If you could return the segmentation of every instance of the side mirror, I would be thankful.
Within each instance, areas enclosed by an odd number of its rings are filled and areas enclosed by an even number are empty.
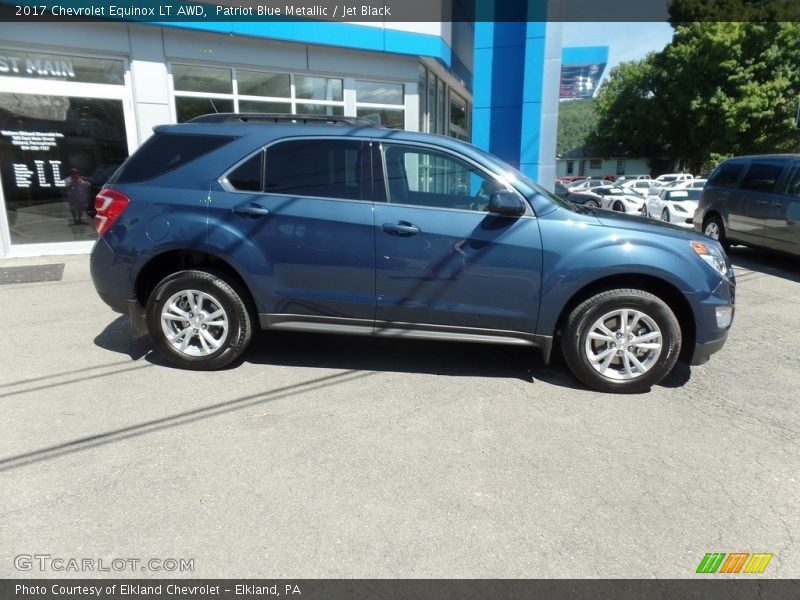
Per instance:
[[[522,200],[517,193],[509,191],[494,191],[491,195],[487,210],[490,213],[504,216],[517,217],[525,214],[525,206]]]

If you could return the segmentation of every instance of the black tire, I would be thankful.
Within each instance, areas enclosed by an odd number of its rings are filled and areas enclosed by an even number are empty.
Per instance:
[[[148,300],[146,310],[146,319],[149,334],[157,350],[171,363],[181,368],[193,370],[215,370],[224,367],[240,356],[247,346],[252,336],[252,319],[244,300],[245,296],[219,274],[196,270],[188,270],[175,273],[165,278],[155,287]],[[162,312],[167,302],[178,297],[176,313],[186,308],[185,313],[200,320],[189,325],[198,325],[179,339],[189,342],[184,352],[172,345],[164,329],[174,327],[173,331],[188,330],[189,321],[167,319],[162,326]],[[204,294],[203,300],[199,295],[192,294],[195,301],[199,299],[203,309],[196,315],[189,311],[191,305],[187,304],[189,291]],[[206,330],[212,341],[219,344],[218,348],[212,350],[205,339],[201,340],[201,329]],[[203,326],[202,320],[220,310],[224,314],[209,321],[210,325]],[[216,324],[225,321],[227,328]]]
[[[655,295],[638,289],[611,289],[599,293],[580,303],[569,315],[562,333],[561,344],[563,354],[567,364],[575,377],[590,388],[603,392],[632,393],[646,391],[663,379],[673,368],[679,357],[682,342],[680,327],[676,317],[668,305]],[[647,369],[639,374],[634,373],[631,378],[625,379],[623,359],[629,361],[626,354],[624,359],[618,356],[619,351],[613,350],[609,342],[593,341],[589,343],[601,356],[607,349],[611,356],[611,364],[606,366],[607,376],[593,367],[588,354],[587,340],[594,324],[604,316],[624,309],[638,311],[653,323],[660,333],[661,341],[660,355],[653,350],[641,350],[646,356],[636,355]],[[642,320],[642,328],[637,330],[636,335],[655,333],[655,329]],[[629,343],[623,337],[622,345]],[[618,336],[614,343],[620,342]],[[621,314],[617,322],[621,323]]]
[[[662,221],[669,223],[670,222],[670,218],[669,211],[666,207],[662,211]]]
[[[584,202],[584,206],[591,208],[598,208],[599,206],[599,202],[594,200],[588,200]]]
[[[718,215],[714,214],[704,218],[702,229],[704,234],[709,237],[718,241],[726,251],[729,249],[730,245],[726,237],[724,225],[722,219]],[[713,226],[716,226],[716,237],[715,235]]]
[[[618,201],[616,201],[613,205],[613,210],[619,212],[625,212],[625,209],[622,203]]]

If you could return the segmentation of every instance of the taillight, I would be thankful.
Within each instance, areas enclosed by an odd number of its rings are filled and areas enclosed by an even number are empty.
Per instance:
[[[94,224],[99,236],[104,235],[113,225],[127,206],[130,200],[126,195],[112,189],[103,188],[96,197],[94,203],[96,214],[94,218]]]

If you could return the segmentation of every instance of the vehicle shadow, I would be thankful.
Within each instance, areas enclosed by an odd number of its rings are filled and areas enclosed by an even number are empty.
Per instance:
[[[547,368],[536,350],[509,346],[417,340],[402,340],[322,334],[283,332],[258,332],[243,358],[245,362],[281,366],[294,366],[409,373],[420,373],[451,376],[471,376],[512,378],[533,382]]]
[[[357,371],[411,373],[463,377],[471,376],[521,380],[530,383],[538,381],[570,389],[590,391],[572,376],[558,348],[554,348],[550,364],[545,364],[539,351],[533,348],[500,345],[418,340],[403,340],[309,333],[257,331],[244,354],[224,369],[235,369],[244,363],[278,366],[324,368]],[[95,339],[95,344],[104,349],[126,355],[135,360],[142,358],[153,365],[177,369],[156,352],[151,352],[152,345],[148,337],[135,338],[131,336],[127,318],[121,316],[111,323]],[[691,377],[691,367],[679,362],[658,387],[677,388],[683,386]]]
[[[152,344],[150,340],[147,336],[136,338],[131,335],[131,329],[128,317],[124,316],[120,316],[104,328],[94,339],[95,345],[103,349],[122,354],[127,354],[132,360],[137,360],[145,356],[152,348]]]
[[[794,257],[774,252],[741,246],[732,246],[728,252],[728,256],[736,269],[746,269],[750,271],[776,276],[796,283],[800,283],[800,265]],[[742,275],[741,272],[737,272],[737,278],[742,277],[747,278],[746,274]]]

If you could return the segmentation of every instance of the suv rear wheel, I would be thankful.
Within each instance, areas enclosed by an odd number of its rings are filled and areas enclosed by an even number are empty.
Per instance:
[[[172,274],[158,284],[148,299],[146,313],[148,330],[157,349],[172,363],[179,367],[194,370],[215,370],[223,367],[239,357],[249,343],[252,333],[251,318],[241,294],[222,277],[214,273],[196,270],[188,270]]]
[[[667,304],[652,294],[638,289],[612,289],[593,296],[578,305],[569,315],[562,339],[562,350],[569,368],[579,380],[591,388],[607,392],[644,392],[665,377],[673,368],[680,354],[681,334],[677,319]]]

